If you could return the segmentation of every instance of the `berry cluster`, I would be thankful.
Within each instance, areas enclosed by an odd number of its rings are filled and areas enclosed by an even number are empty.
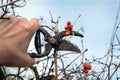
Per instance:
[[[72,30],[72,25],[70,21],[68,21],[66,27],[65,25],[65,29],[66,31],[65,36],[69,36]]]
[[[89,70],[91,70],[92,66],[91,68],[91,64],[87,63],[84,63],[83,66],[83,72],[88,74]]]

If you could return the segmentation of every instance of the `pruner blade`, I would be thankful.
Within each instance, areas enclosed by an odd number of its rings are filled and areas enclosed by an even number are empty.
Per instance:
[[[69,41],[65,40],[61,40],[59,41],[58,50],[69,51],[71,51],[81,53],[81,50],[74,44]]]

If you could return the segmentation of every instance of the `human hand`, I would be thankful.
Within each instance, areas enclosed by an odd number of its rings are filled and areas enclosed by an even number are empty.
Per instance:
[[[32,66],[35,62],[35,60],[29,56],[29,54],[27,52],[28,47],[32,37],[37,30],[39,26],[39,24],[38,19],[34,18],[33,18],[29,21],[25,20],[27,19],[22,18],[18,18],[14,16],[10,16],[10,19],[0,19],[0,65],[8,66],[23,67],[28,67]]]

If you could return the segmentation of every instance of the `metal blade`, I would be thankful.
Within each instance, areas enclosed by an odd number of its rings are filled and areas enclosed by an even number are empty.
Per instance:
[[[62,41],[59,41],[58,45],[59,43],[58,48],[58,50],[71,51],[81,53],[81,51],[76,45],[71,43],[71,42],[64,40],[60,40]]]

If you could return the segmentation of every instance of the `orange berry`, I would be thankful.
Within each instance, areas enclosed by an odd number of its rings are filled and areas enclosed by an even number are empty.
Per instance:
[[[67,26],[65,26],[65,30],[68,31],[69,29],[69,27]]]
[[[69,31],[72,31],[72,25],[69,25],[68,27]]]
[[[67,26],[71,25],[71,22],[69,20],[67,23]]]
[[[83,72],[88,74],[89,70],[87,69],[83,69]]]
[[[90,64],[86,63],[84,63],[83,66],[84,69],[86,69],[90,70],[92,68]]]
[[[70,34],[70,32],[68,31],[66,31],[65,36],[69,36]]]

